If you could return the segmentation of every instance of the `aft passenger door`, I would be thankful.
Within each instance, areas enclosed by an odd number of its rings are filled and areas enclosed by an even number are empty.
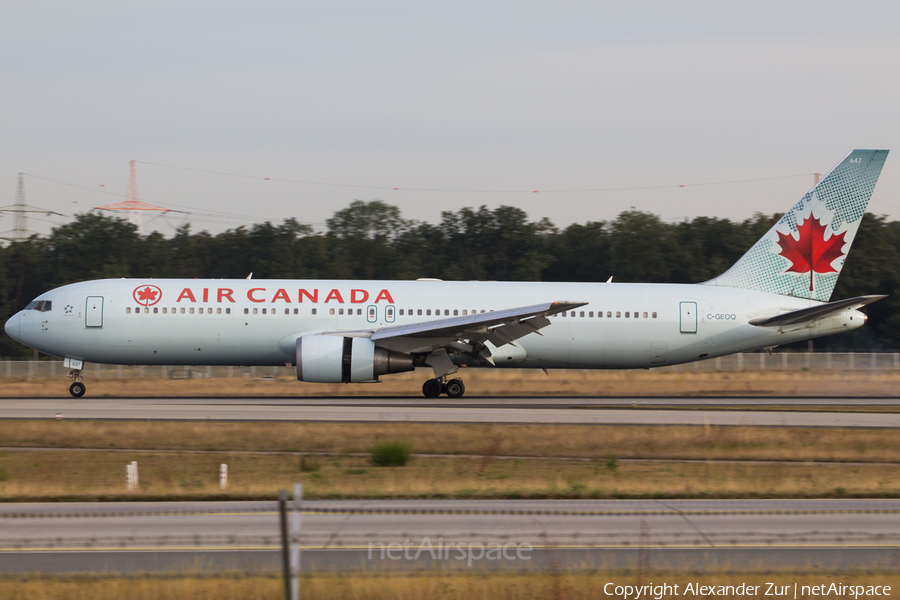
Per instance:
[[[680,333],[686,333],[693,334],[697,333],[697,302],[680,302]]]

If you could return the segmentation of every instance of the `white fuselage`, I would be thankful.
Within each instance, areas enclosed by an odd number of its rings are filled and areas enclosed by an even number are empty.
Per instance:
[[[297,280],[156,280],[106,279],[68,285],[43,294],[35,300],[53,302],[50,311],[23,310],[5,326],[11,337],[46,354],[92,362],[113,364],[218,365],[294,365],[296,337],[325,331],[362,330],[556,301],[586,302],[585,306],[564,316],[556,315],[541,333],[528,335],[494,353],[496,367],[623,369],[671,365],[769,347],[853,329],[865,323],[863,312],[847,310],[796,328],[756,327],[749,320],[818,305],[816,301],[749,290],[704,285],[672,284]],[[430,348],[423,347],[406,351],[427,352]]]

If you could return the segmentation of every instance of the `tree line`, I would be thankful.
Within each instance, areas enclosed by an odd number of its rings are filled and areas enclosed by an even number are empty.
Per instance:
[[[614,220],[573,224],[559,230],[547,217],[533,222],[523,210],[510,206],[470,208],[443,212],[438,225],[404,219],[398,207],[377,201],[355,201],[332,215],[322,233],[290,217],[278,225],[268,222],[239,227],[214,235],[184,225],[170,238],[156,232],[141,236],[128,221],[95,213],[80,214],[45,237],[35,237],[0,248],[0,318],[3,322],[39,294],[62,285],[98,278],[243,278],[252,272],[254,278],[393,279],[440,278],[446,280],[511,280],[603,282],[611,276],[619,282],[699,283],[724,272],[781,217],[759,214],[741,222],[703,216],[672,224],[653,214],[634,210],[623,212]],[[900,222],[867,213],[833,294],[836,299],[868,294],[888,294],[888,298],[869,306],[867,327],[816,341],[816,348],[894,349],[900,329],[900,294]],[[4,335],[0,340],[0,356],[24,356],[29,351]]]

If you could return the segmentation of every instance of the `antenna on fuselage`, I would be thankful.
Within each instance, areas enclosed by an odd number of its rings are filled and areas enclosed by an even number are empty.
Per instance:
[[[606,282],[607,283],[612,283],[613,280],[613,276],[610,276]]]
[[[245,278],[248,280],[252,279],[253,273],[254,272],[250,272],[250,274]]]

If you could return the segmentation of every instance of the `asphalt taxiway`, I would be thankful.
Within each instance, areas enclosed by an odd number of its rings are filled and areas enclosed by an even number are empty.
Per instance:
[[[456,401],[407,398],[296,398],[270,397],[212,398],[206,397],[66,398],[0,398],[0,419],[68,418],[89,419],[249,420],[380,422],[507,423],[630,424],[725,425],[892,428],[900,427],[900,412],[888,412],[885,407],[898,407],[900,400],[893,398],[684,398],[583,398],[535,397],[467,398]],[[839,412],[840,407],[854,408],[857,412]]]

